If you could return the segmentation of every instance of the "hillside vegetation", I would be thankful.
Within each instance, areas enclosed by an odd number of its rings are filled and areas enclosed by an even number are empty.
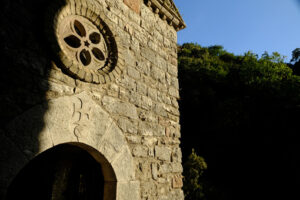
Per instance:
[[[294,49],[291,63],[284,63],[284,57],[277,53],[270,54],[266,52],[260,57],[252,52],[248,52],[241,56],[237,56],[224,50],[222,46],[202,47],[196,44],[189,43],[178,46],[180,87],[181,97],[180,101],[182,132],[182,148],[186,162],[191,162],[191,158],[195,159],[196,154],[203,156],[207,163],[207,170],[203,173],[204,168],[195,169],[193,173],[199,171],[202,177],[198,179],[199,183],[192,183],[185,179],[187,200],[208,199],[255,199],[258,194],[262,198],[269,199],[280,196],[286,200],[288,195],[293,195],[296,190],[296,181],[299,177],[299,159],[297,153],[300,149],[297,137],[300,131],[300,75],[300,49]],[[192,167],[186,167],[184,173],[186,177],[190,176]],[[193,147],[195,149],[194,156],[187,158]],[[199,190],[192,192],[196,186]]]

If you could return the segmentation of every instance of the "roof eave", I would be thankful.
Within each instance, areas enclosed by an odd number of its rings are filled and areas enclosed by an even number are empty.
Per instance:
[[[173,2],[174,1],[168,1],[169,5],[166,4],[166,1],[160,0],[144,0],[145,4],[150,8],[164,20],[167,21],[168,24],[174,27],[176,31],[178,31],[184,29],[186,26],[178,10]]]

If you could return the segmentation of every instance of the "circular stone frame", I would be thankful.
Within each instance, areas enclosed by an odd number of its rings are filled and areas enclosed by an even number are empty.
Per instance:
[[[109,28],[108,24],[112,22],[110,21],[105,14],[104,8],[92,1],[86,0],[65,0],[63,3],[56,1],[51,5],[52,9],[48,9],[53,12],[47,15],[51,18],[47,20],[52,22],[51,30],[46,31],[50,36],[48,37],[56,58],[55,63],[58,66],[65,72],[74,78],[79,79],[85,82],[99,84],[104,84],[114,80],[114,79],[120,75],[124,67],[124,60],[122,56],[122,49],[119,37]],[[97,38],[93,37],[92,33],[97,33],[96,36],[100,35],[101,44],[98,44]],[[65,27],[70,27],[69,35],[66,35]],[[83,29],[83,26],[90,28]],[[102,47],[97,48],[97,45]]]

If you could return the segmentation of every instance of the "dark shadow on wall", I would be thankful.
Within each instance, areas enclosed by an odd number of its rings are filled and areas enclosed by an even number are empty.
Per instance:
[[[45,29],[46,25],[45,14],[48,8],[48,4],[52,0],[2,0],[0,10],[0,38],[1,43],[0,76],[0,139],[1,143],[0,148],[0,198],[2,200],[8,184],[14,175],[15,171],[19,171],[28,161],[31,157],[37,153],[39,147],[38,136],[40,132],[44,127],[44,115],[48,107],[46,98],[49,87],[48,80],[49,73],[51,66],[51,61],[54,58],[45,33]],[[23,131],[25,127],[19,127],[14,121],[23,121],[22,124],[26,124],[29,121],[34,122],[34,127],[26,127],[31,130],[29,134]],[[27,111],[34,108],[34,112],[29,115]],[[48,15],[49,20],[54,17]],[[63,4],[64,1],[57,1]]]

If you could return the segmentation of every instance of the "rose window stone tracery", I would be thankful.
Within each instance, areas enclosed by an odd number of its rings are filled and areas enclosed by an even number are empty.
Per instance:
[[[91,69],[96,69],[104,67],[108,56],[108,51],[106,42],[103,36],[95,25],[91,23],[88,19],[80,16],[73,15],[65,18],[64,19],[59,28],[60,40],[60,45],[65,54],[73,60],[75,60],[80,64],[85,67]]]
[[[99,84],[104,84],[114,80],[122,73],[124,66],[124,49],[122,46],[122,40],[118,32],[114,29],[110,28],[115,26],[102,10],[96,6],[98,5],[93,1],[83,2],[76,2],[73,0],[68,0],[66,4],[62,2],[54,1],[49,5],[48,21],[53,24],[46,26],[46,32],[49,43],[54,53],[54,63],[61,68],[63,72],[74,78],[85,82]]]

